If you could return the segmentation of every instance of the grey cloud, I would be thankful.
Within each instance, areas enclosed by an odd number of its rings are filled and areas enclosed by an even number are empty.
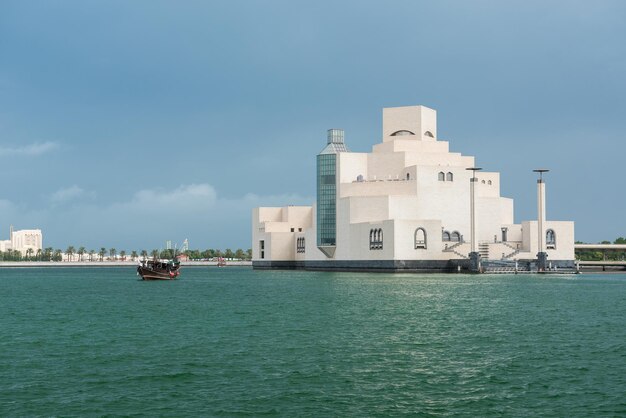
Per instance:
[[[0,156],[36,156],[44,154],[56,149],[59,145],[55,142],[49,141],[39,143],[38,142],[23,146],[15,147],[0,146]]]
[[[250,244],[251,210],[257,206],[310,205],[315,199],[292,194],[262,196],[250,193],[236,198],[219,197],[213,186],[206,183],[181,185],[173,189],[151,188],[141,189],[128,198],[111,204],[99,205],[83,198],[90,193],[77,186],[63,188],[54,193],[49,200],[50,206],[44,210],[17,210],[14,203],[0,200],[0,217],[7,225],[1,224],[0,228],[8,227],[9,222],[24,228],[41,225],[42,220],[46,220],[46,226],[43,230],[45,246],[64,248],[69,245],[76,245],[96,248],[114,246],[119,249],[147,249],[160,248],[166,240],[181,242],[187,237],[192,248],[248,248]]]

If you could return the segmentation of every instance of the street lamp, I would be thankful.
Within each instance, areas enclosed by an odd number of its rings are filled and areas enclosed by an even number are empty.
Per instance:
[[[547,169],[534,169],[533,172],[539,173],[539,178],[537,182],[538,217],[538,242],[537,265],[538,271],[541,272],[545,271],[547,263],[547,254],[545,251],[545,239],[544,224],[546,220],[545,199],[545,183],[543,180],[543,174],[550,171]]]
[[[470,168],[466,168],[466,170],[472,171],[472,176],[470,179],[470,225],[471,247],[471,252],[469,253],[470,261],[470,270],[474,272],[480,272],[480,255],[477,251],[476,233],[475,195],[475,185],[477,181],[476,172],[483,169],[475,166]]]

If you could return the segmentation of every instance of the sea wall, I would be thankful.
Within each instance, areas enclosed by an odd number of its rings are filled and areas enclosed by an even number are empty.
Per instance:
[[[87,261],[79,262],[65,262],[43,261],[23,261],[21,262],[0,262],[0,268],[29,268],[52,267],[60,268],[73,267],[87,267],[91,268],[108,267],[130,267],[135,268],[138,264],[138,262],[132,261],[95,261],[91,262]],[[217,261],[186,261],[181,263],[181,267],[186,267],[217,266]],[[227,261],[225,266],[252,266],[252,261]]]

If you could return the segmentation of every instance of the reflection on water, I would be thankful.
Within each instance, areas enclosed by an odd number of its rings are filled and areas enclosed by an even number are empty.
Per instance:
[[[0,411],[7,416],[132,414],[189,416],[208,415],[334,415],[345,416],[419,414],[483,416],[517,415],[567,416],[625,415],[623,396],[626,379],[625,275],[535,276],[374,274],[283,271],[255,271],[245,268],[186,268],[178,281],[138,282],[133,268],[104,269],[0,269],[1,298],[0,313]]]

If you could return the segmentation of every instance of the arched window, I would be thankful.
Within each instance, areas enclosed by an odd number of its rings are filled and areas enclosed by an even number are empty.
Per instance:
[[[447,231],[443,231],[442,235],[442,239],[444,242],[448,242],[451,241],[451,236],[449,232]]]
[[[390,136],[400,136],[415,135],[413,132],[406,130],[400,130],[391,134]]]
[[[453,173],[449,172],[448,172],[446,176],[446,181],[453,181]]]
[[[301,237],[297,239],[297,253],[304,253],[305,251],[305,238],[303,237]]]
[[[485,184],[485,180],[482,180],[481,183],[484,184]]]
[[[381,250],[383,247],[383,233],[382,229],[373,229],[371,230],[370,231],[370,250]]]
[[[443,172],[439,172],[438,176],[438,180],[441,181],[445,181],[445,173]]]
[[[425,136],[429,137],[434,138],[434,135],[431,133],[433,132],[427,131],[424,133],[424,137]]]
[[[456,242],[460,242],[461,240],[461,236],[459,232],[457,231],[453,231],[450,237],[450,241]]]
[[[359,182],[363,182],[364,180],[364,179],[363,175],[359,174],[357,177],[356,181]]]
[[[548,229],[546,232],[546,248],[549,249],[556,249],[556,235],[553,229]]]
[[[414,237],[414,248],[417,249],[426,249],[427,247],[426,232],[424,228],[420,227],[415,230]]]
[[[408,173],[406,173],[406,180],[410,180],[410,174]]]
[[[492,181],[490,180],[488,180],[488,185],[492,185]]]

